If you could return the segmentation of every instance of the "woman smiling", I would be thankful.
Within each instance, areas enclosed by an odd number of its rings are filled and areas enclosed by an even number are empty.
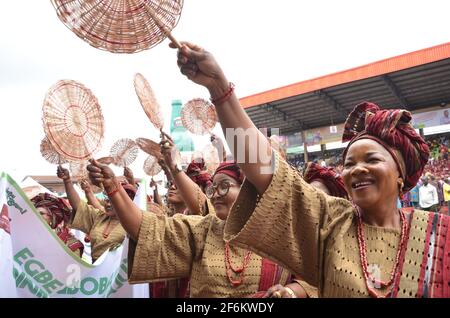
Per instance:
[[[343,141],[350,141],[343,155],[345,166],[343,177],[346,188],[353,202],[340,198],[331,197],[307,184],[277,153],[272,151],[265,137],[255,126],[243,109],[234,93],[234,85],[230,83],[212,55],[201,47],[187,42],[182,42],[177,62],[181,72],[194,82],[207,88],[215,105],[223,131],[242,129],[257,136],[256,141],[230,144],[235,157],[243,152],[245,158],[251,158],[255,151],[272,154],[272,159],[268,164],[264,157],[252,162],[239,162],[247,178],[231,211],[224,230],[226,241],[238,245],[248,247],[256,253],[270,258],[304,279],[307,283],[318,287],[319,297],[450,297],[450,241],[449,218],[442,215],[419,211],[407,214],[397,208],[397,198],[416,184],[422,173],[429,156],[428,146],[410,124],[411,114],[404,110],[383,110],[373,103],[362,103],[353,110],[346,122]],[[237,149],[237,144],[243,145],[244,149]]]

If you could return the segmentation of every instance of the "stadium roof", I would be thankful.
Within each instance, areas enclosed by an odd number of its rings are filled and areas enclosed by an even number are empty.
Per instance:
[[[250,117],[258,128],[266,127],[279,128],[281,134],[285,135],[303,130],[343,123],[354,106],[363,101],[371,101],[385,108],[404,108],[413,112],[419,109],[440,105],[450,104],[450,42],[444,44],[387,59],[344,71],[278,88],[239,99],[241,103]]]

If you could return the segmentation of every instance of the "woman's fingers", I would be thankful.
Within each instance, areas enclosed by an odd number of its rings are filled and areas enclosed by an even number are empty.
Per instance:
[[[90,172],[89,174],[92,178],[96,178],[96,179],[100,178],[104,178],[105,177],[103,173],[99,172],[100,173],[94,172]]]
[[[283,290],[284,288],[282,285],[278,284],[277,284],[268,289],[266,295],[267,293],[267,297],[272,298],[282,298],[284,294]]]
[[[179,51],[182,51],[183,53],[183,50],[188,49],[198,52],[204,51],[202,50],[204,49],[197,45],[187,41],[181,41],[180,43],[182,47]],[[178,48],[175,44],[171,43],[169,43],[169,47],[174,48],[172,49],[176,49]],[[184,48],[186,49],[183,49]]]
[[[101,172],[104,174],[109,174],[110,171],[113,171],[107,166],[109,165],[102,164],[97,161],[93,159],[92,159],[89,161],[91,164],[87,166],[87,170],[94,172]]]
[[[195,71],[190,67],[185,65],[180,67],[180,70],[182,74],[188,77],[195,77],[197,73],[197,71]]]
[[[91,164],[87,166],[87,170],[90,172],[100,172],[102,171],[101,168],[98,167],[92,164]]]

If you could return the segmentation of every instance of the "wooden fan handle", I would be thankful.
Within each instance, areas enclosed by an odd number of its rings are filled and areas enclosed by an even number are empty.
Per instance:
[[[175,46],[179,49],[181,49],[182,45],[181,44],[171,33],[172,32],[170,32],[166,33],[167,36]]]
[[[182,46],[181,46],[180,42],[176,39],[175,38],[168,29],[155,14],[152,9],[147,10],[147,11],[151,17],[155,22],[157,25],[161,30],[171,41],[178,49],[181,49]]]

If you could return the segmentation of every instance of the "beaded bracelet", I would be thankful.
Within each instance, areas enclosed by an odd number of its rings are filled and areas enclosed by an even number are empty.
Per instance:
[[[116,189],[108,193],[107,192],[108,197],[111,197],[115,194],[119,192],[119,188],[116,188]]]
[[[224,95],[220,97],[215,99],[211,98],[210,99],[211,102],[215,105],[221,104],[227,100],[229,99],[232,94],[234,90],[235,86],[231,81],[229,84],[229,87],[227,91]]]

